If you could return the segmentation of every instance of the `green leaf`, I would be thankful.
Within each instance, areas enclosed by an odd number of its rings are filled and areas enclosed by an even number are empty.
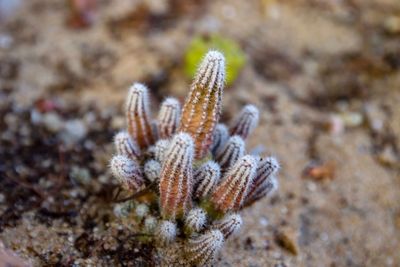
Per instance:
[[[226,38],[216,34],[209,37],[204,37],[198,36],[194,38],[188,47],[186,51],[185,58],[185,64],[184,69],[185,73],[189,78],[193,78],[202,59],[204,55],[210,50],[217,50],[223,53],[225,57],[227,66],[226,71],[226,82],[227,86],[231,85],[236,79],[240,71],[244,65],[246,61],[245,55],[240,47],[237,42],[231,39]]]

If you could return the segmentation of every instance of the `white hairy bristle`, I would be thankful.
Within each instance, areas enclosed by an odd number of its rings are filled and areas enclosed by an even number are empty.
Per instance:
[[[185,220],[185,226],[192,231],[198,232],[198,231],[202,230],[206,223],[207,219],[206,213],[203,209],[199,208],[195,208],[195,209],[190,210]]]
[[[266,180],[265,180],[260,184],[257,187],[251,188],[251,190],[246,198],[244,205],[245,206],[249,206],[259,200],[265,197],[271,197],[277,190],[279,186],[279,182],[276,176],[271,176]]]
[[[188,241],[186,248],[186,252],[188,255],[188,259],[191,264],[198,266],[207,266],[212,264],[215,260],[215,259],[223,245],[224,241],[224,237],[222,233],[218,230],[210,230],[205,233],[199,236],[193,238]]]
[[[252,155],[246,155],[239,159],[232,167],[228,172],[223,180],[217,187],[214,191],[212,197],[212,201],[217,208],[222,211],[225,212],[232,210],[236,211],[240,209],[243,203],[256,172],[256,162]]]
[[[151,118],[149,104],[148,94],[148,90],[146,86],[139,83],[135,83],[130,87],[127,100],[126,107],[126,114],[128,127],[128,131],[132,139],[136,141],[140,148],[145,148],[154,143],[154,135],[151,123]]]
[[[134,206],[133,202],[131,201],[127,201],[122,203],[117,203],[114,207],[113,211],[115,216],[120,217],[125,217],[129,216],[129,215],[132,210]]]
[[[246,105],[238,115],[233,121],[231,125],[230,130],[231,135],[238,135],[245,139],[248,137],[257,126],[259,119],[259,112],[258,108],[253,105]]]
[[[185,133],[179,133],[175,135],[171,141],[170,146],[166,154],[166,158],[162,166],[159,188],[160,190],[160,205],[163,216],[172,219],[185,213],[190,204],[193,185],[193,180],[192,165],[194,153],[194,144],[190,135]]]
[[[168,244],[172,242],[176,239],[177,232],[177,228],[176,224],[170,221],[163,220],[165,221],[161,221],[157,229],[156,237],[158,237],[161,242],[164,243]]]
[[[213,142],[211,148],[212,153],[213,153],[215,156],[219,149],[223,148],[225,144],[229,137],[229,135],[227,127],[223,124],[217,124],[213,134]]]
[[[193,152],[194,146],[193,140],[192,138],[189,134],[182,132],[175,135],[172,140],[171,143],[168,154],[177,146],[181,147],[185,147],[189,149]]]
[[[240,215],[236,213],[232,213],[234,214],[228,214],[224,216],[221,220],[214,222],[212,228],[220,230],[223,234],[225,239],[232,235],[236,235],[239,231],[243,223],[242,219]]]
[[[271,195],[273,191],[275,191],[278,184],[276,177],[275,177],[280,167],[278,161],[273,157],[267,157],[267,158],[259,160],[257,167],[257,171],[249,190],[248,195],[246,198],[245,203],[246,206],[251,204],[267,195]]]
[[[160,175],[161,171],[161,165],[158,161],[154,160],[150,159],[152,160],[148,160],[144,165],[144,173],[146,177],[150,182],[154,182],[158,180],[159,180]]]
[[[224,56],[220,53],[216,51],[209,51],[201,63],[191,87],[189,94],[185,102],[182,112],[182,118],[180,126],[180,130],[191,134],[195,142],[196,148],[196,158],[199,159],[206,155],[212,143],[212,135],[221,113],[222,94],[223,90],[225,75],[225,63]]]
[[[137,83],[132,84],[131,89],[130,87],[130,92],[135,92],[141,94],[146,93],[146,95],[148,90],[147,88],[144,84],[136,82]]]
[[[268,178],[270,176],[275,176],[280,168],[280,167],[279,163],[276,158],[272,157],[267,157],[267,158],[260,160],[257,167],[257,172],[255,181],[261,179],[259,180],[264,180]]]
[[[145,230],[148,232],[152,232],[156,229],[158,221],[157,220],[154,216],[147,216],[145,219],[144,224]]]
[[[170,141],[166,139],[162,139],[158,141],[157,141],[154,147],[154,149],[155,159],[161,163],[163,163],[165,159],[165,156],[170,144]]]
[[[223,148],[218,152],[216,159],[217,161],[220,165],[222,170],[224,171],[228,169],[236,163],[238,159],[244,155],[245,151],[245,144],[243,140],[240,136],[235,135],[235,136],[230,137]]]
[[[139,218],[143,218],[148,214],[149,210],[149,206],[145,204],[141,203],[143,204],[138,204],[135,209],[135,215]]]
[[[279,181],[276,176],[272,176],[270,180],[271,187],[270,187],[271,189],[266,192],[265,196],[270,197],[272,195],[278,190],[279,186]]]
[[[128,157],[133,160],[137,160],[140,155],[140,150],[138,146],[135,141],[133,141],[127,132],[123,131],[117,133],[114,138],[114,144],[118,155],[124,155]]]
[[[214,83],[210,83],[212,84],[216,83],[218,87],[223,87],[225,80],[225,59],[222,53],[215,51],[209,51],[205,56],[202,61],[198,69],[197,74],[195,78],[195,83],[200,83],[206,85],[207,81],[211,76]]]
[[[112,158],[110,164],[111,170],[114,176],[117,178],[124,188],[131,190],[136,191],[142,186],[143,182],[142,174],[138,165],[132,160],[126,156],[122,155],[117,155]]]
[[[268,179],[269,180],[264,181],[256,191],[256,195],[255,196],[259,199],[263,197],[270,197],[275,192],[276,192],[279,186],[279,182],[276,176],[273,176]]]
[[[194,197],[199,198],[204,198],[210,194],[217,184],[219,182],[221,173],[220,172],[220,166],[216,162],[212,161],[208,161],[202,165],[195,171],[194,176]]]
[[[164,139],[172,137],[176,130],[177,129],[180,117],[180,104],[178,100],[174,98],[166,98],[161,105],[159,113],[157,122],[157,126],[159,138]]]

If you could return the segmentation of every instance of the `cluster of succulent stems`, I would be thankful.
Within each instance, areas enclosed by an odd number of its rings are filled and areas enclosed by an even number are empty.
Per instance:
[[[151,117],[148,92],[146,85],[136,83],[131,86],[126,103],[127,130],[116,134],[114,139],[116,154],[111,160],[110,164],[113,175],[117,178],[122,188],[133,195],[128,200],[118,206],[118,214],[125,216],[133,214],[140,231],[153,236],[152,240],[159,246],[168,246],[177,241],[183,244],[180,257],[190,266],[206,266],[212,264],[226,240],[238,232],[242,224],[240,210],[271,194],[278,188],[277,174],[279,165],[275,158],[246,154],[245,141],[257,126],[259,118],[259,111],[254,105],[246,105],[229,125],[219,123],[225,75],[225,58],[220,52],[210,51],[205,56],[192,83],[188,97],[182,107],[176,98],[168,98],[163,101],[155,120]]]

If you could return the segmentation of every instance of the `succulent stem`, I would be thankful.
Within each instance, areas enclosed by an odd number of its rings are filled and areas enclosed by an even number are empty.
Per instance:
[[[200,66],[182,110],[182,116],[180,124],[179,131],[186,132],[190,134],[193,138],[195,143],[196,159],[199,159],[205,156],[208,152],[209,147],[212,145],[212,136],[216,125],[220,117],[222,97],[225,75],[225,60],[223,55],[216,51],[209,51],[205,57]]]
[[[229,211],[236,211],[240,209],[247,194],[247,193],[256,171],[256,163],[253,157],[249,155],[247,155],[238,160],[238,161],[229,171],[226,176],[221,183],[217,187],[213,193],[211,200],[217,210],[225,213]]]
[[[162,166],[160,184],[160,202],[161,212],[164,218],[172,219],[173,220],[177,217],[179,217],[186,213],[187,209],[190,207],[193,182],[192,164],[194,155],[192,138],[187,133],[178,133],[172,140],[169,149],[166,154],[166,158]]]
[[[140,83],[136,83],[132,85],[129,91],[126,108],[126,114],[128,127],[128,131],[133,140],[136,140],[141,149],[145,148],[154,143],[154,137],[152,127],[150,121],[150,115],[148,95],[148,91],[147,87]]]

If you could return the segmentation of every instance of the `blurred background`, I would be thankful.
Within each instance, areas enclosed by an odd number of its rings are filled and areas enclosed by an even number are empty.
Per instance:
[[[272,199],[265,199],[244,212],[245,225],[238,237],[228,243],[218,261],[218,266],[400,266],[400,0],[234,0],[230,1],[170,0],[0,0],[0,241],[0,263],[14,261],[23,266],[24,262],[36,266],[112,266],[129,262],[133,266],[153,266],[148,256],[153,248],[141,244],[116,228],[112,228],[113,214],[110,192],[116,185],[108,170],[108,161],[113,152],[112,135],[124,127],[123,104],[129,85],[136,80],[147,84],[152,92],[151,103],[155,112],[160,102],[169,94],[184,100],[199,61],[208,49],[218,49],[226,55],[228,73],[224,95],[223,120],[228,120],[246,103],[256,104],[261,111],[260,125],[251,138],[248,149],[277,156],[282,165],[279,191]]]

